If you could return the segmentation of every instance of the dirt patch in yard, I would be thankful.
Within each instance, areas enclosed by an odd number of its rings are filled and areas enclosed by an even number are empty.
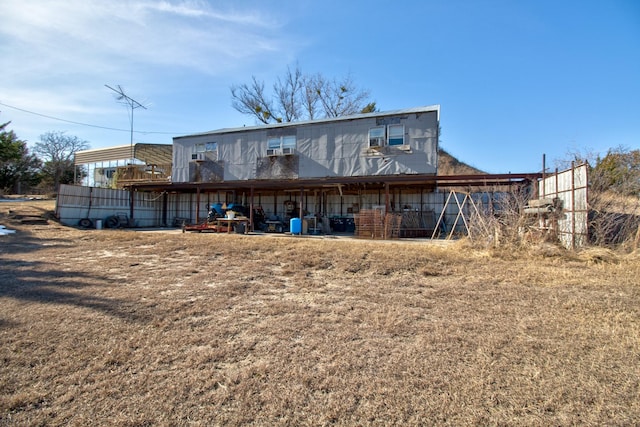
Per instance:
[[[25,225],[5,217],[0,222],[18,232],[0,237],[0,420],[6,425],[349,425],[398,424],[416,425],[523,424],[527,425],[632,424],[640,418],[640,256],[594,250],[572,253],[548,246],[517,253],[476,251],[460,243],[445,248],[425,243],[385,242],[339,239],[270,238],[229,234],[138,233],[124,230],[79,230],[54,223]]]

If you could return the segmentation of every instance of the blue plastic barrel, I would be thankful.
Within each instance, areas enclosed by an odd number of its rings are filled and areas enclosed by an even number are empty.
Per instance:
[[[302,227],[302,223],[300,218],[291,218],[290,223],[290,230],[292,234],[300,235],[301,233]]]

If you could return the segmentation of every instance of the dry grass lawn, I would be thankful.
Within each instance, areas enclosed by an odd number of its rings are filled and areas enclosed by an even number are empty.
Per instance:
[[[549,246],[525,253],[487,252],[469,249],[462,242],[446,247],[425,243],[212,234],[146,233],[117,230],[78,230],[57,225],[22,225],[1,216],[9,205],[1,203],[0,223],[19,230],[15,235],[0,236],[0,424],[7,425],[543,425],[633,425],[640,419],[640,254],[623,255],[595,249],[573,254]]]

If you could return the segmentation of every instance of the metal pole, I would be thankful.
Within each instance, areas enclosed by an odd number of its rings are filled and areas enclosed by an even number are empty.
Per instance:
[[[130,149],[131,153],[130,154],[131,158],[130,161],[133,166],[134,160],[134,153],[133,138],[133,134],[134,114],[134,109],[132,104],[131,109],[130,132]]]
[[[572,220],[572,229],[571,233],[572,237],[572,249],[576,250],[575,249],[576,245],[576,230],[575,221],[576,217],[575,212],[575,162],[572,161],[571,166],[571,198]]]

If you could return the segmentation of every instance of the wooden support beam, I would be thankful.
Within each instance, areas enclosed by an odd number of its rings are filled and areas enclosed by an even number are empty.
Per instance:
[[[249,220],[250,220],[249,229],[251,232],[255,231],[254,228],[254,187],[251,187],[250,190],[250,208],[249,206],[250,211]]]

